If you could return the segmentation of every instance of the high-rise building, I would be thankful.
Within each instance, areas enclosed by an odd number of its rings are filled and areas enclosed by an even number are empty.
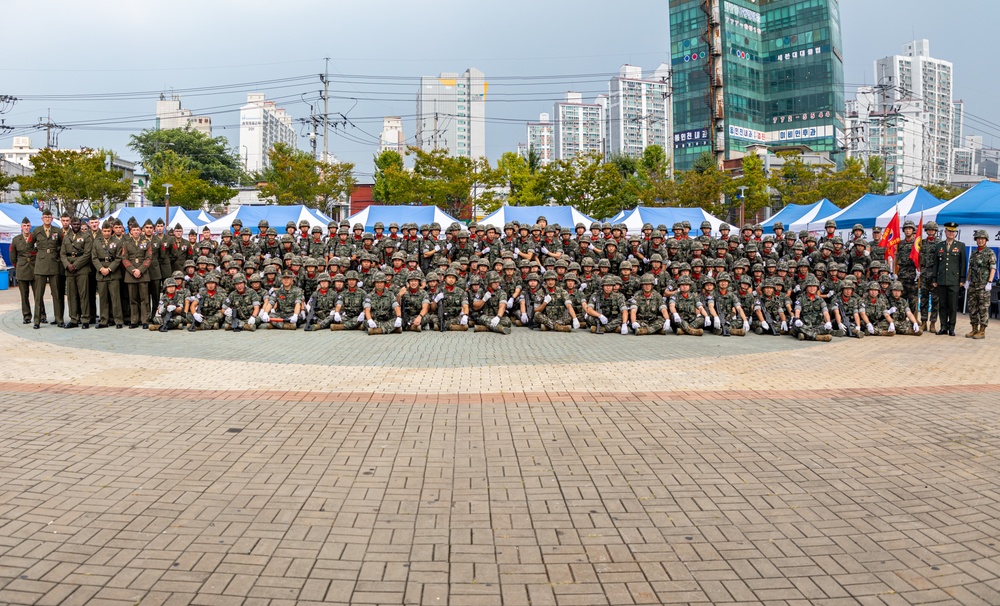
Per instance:
[[[247,97],[247,104],[240,108],[240,149],[247,172],[254,172],[262,170],[269,166],[268,154],[275,144],[282,143],[295,147],[297,143],[297,134],[292,125],[292,119],[283,108],[276,107],[274,101],[268,101],[263,93],[249,93]]]
[[[642,68],[624,64],[620,69],[619,74],[610,80],[607,102],[606,126],[607,132],[606,156],[622,155],[640,158],[647,146],[658,145],[667,150],[672,133],[672,118],[670,110],[670,67],[662,63],[647,79],[643,78]]]
[[[595,153],[604,154],[606,121],[604,112],[606,105],[598,102],[588,104],[582,102],[582,94],[577,92],[567,92],[564,101],[554,103],[555,126],[554,135],[554,151],[556,159],[568,159],[580,154]]]
[[[839,162],[839,153],[844,143],[844,81],[838,0],[669,0],[670,12],[674,161],[677,169],[688,169],[702,153],[711,153],[717,162],[743,157],[751,146],[765,145],[771,151],[794,148],[824,153]]]
[[[485,135],[485,107],[488,84],[483,73],[475,68],[470,68],[460,76],[454,73],[443,73],[436,77],[422,77],[417,95],[416,142],[422,150],[447,149],[450,155],[477,158],[486,156]]]
[[[404,144],[405,138],[403,132],[402,118],[398,116],[385,116],[383,122],[383,128],[380,137],[380,145],[379,149],[380,153],[386,151],[394,151],[402,154],[404,151]]]
[[[553,150],[553,134],[554,126],[548,113],[541,113],[538,122],[531,122],[527,123],[527,137],[526,154],[532,149],[539,158],[539,163],[543,166],[547,165],[554,159]]]
[[[846,149],[848,157],[856,157],[866,162],[873,156],[882,158],[889,185],[888,193],[893,194],[926,184],[927,168],[924,162],[924,137],[925,125],[921,101],[912,99],[902,99],[896,104],[882,106],[881,101],[881,90],[874,87],[858,87],[856,97],[846,103]]]
[[[945,183],[950,179],[955,143],[953,92],[953,65],[949,62],[931,57],[929,40],[922,39],[903,44],[903,54],[886,57],[875,62],[875,83],[887,105],[898,105],[901,101],[911,99],[921,101],[924,111],[926,143],[924,147],[924,161],[927,165],[927,183]]]
[[[181,108],[180,96],[172,95],[168,98],[161,94],[156,104],[156,129],[161,130],[190,128],[207,135],[212,136],[211,116],[193,116],[191,110]]]

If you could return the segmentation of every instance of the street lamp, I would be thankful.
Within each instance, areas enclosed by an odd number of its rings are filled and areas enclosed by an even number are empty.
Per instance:
[[[740,191],[740,224],[741,226],[745,224],[744,210],[745,208],[745,191],[747,188],[747,186],[739,186],[738,188]]]
[[[165,223],[168,227],[169,225],[170,196],[170,189],[173,185],[165,182],[164,187],[166,191],[165,204]]]

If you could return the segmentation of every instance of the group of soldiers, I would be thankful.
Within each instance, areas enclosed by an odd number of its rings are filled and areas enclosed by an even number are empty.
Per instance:
[[[428,330],[509,333],[514,325],[543,331],[704,336],[789,335],[800,340],[830,341],[832,337],[919,335],[928,330],[954,336],[959,290],[966,289],[973,339],[984,339],[996,262],[985,231],[975,231],[976,247],[966,260],[966,245],[956,240],[957,225],[946,222],[944,240],[932,220],[920,235],[911,220],[904,224],[894,267],[887,260],[877,226],[868,240],[863,226],[855,224],[846,242],[838,235],[835,221],[827,221],[824,235],[786,231],[779,221],[766,236],[761,225],[746,224],[736,234],[724,223],[717,234],[706,220],[695,235],[689,222],[655,226],[648,224],[632,235],[623,224],[598,223],[558,226],[540,216],[534,224],[448,226],[442,235],[441,224],[375,224],[372,233],[359,224],[330,222],[327,229],[304,222],[286,224],[283,235],[262,220],[255,233],[237,220],[216,242],[206,228],[202,234],[148,220],[143,224],[62,216],[57,227],[47,211],[34,229],[26,218],[10,249],[21,295],[23,320],[38,329],[47,322],[68,328],[140,327],[163,332],[174,330],[364,330],[373,335]],[[47,316],[43,300],[46,287],[52,290],[54,316]],[[68,301],[69,322],[64,322],[63,297]],[[909,254],[919,242],[919,263]]]

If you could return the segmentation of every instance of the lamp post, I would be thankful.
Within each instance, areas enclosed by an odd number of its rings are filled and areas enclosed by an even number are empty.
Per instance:
[[[168,227],[169,225],[170,196],[170,189],[173,185],[165,182],[164,187],[166,191],[165,202],[165,223]]]
[[[745,191],[747,188],[747,186],[739,186],[738,188],[740,191],[740,221],[741,229],[745,222],[744,214],[745,204]]]

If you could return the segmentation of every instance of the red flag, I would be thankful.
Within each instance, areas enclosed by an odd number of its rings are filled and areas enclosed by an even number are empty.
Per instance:
[[[921,214],[917,230],[915,241],[910,253],[910,258],[919,271],[920,265],[921,237],[923,231],[923,219]]]
[[[897,211],[884,230],[878,245],[886,249],[885,257],[890,263],[890,268],[894,268],[898,244],[900,241],[900,228],[898,212]]]

